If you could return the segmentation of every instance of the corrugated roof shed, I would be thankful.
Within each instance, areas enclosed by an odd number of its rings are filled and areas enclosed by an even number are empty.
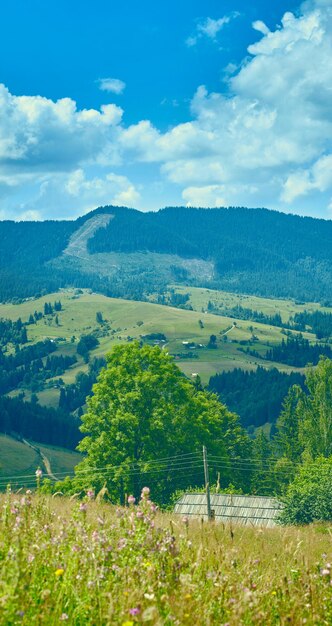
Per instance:
[[[243,525],[272,527],[276,525],[276,519],[280,512],[281,506],[277,499],[268,497],[258,496],[248,496],[224,494],[211,494],[210,498],[211,504],[211,508],[214,512],[215,518],[218,521],[238,523]],[[192,516],[207,519],[207,502],[205,493],[189,493],[182,496],[175,505],[174,512],[186,516]]]

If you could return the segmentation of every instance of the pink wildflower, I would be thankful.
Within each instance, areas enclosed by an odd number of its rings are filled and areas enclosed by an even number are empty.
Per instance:
[[[326,568],[322,569],[321,570],[321,575],[324,576],[329,576],[330,574],[330,570]]]
[[[134,607],[129,610],[130,615],[135,616],[139,614],[140,612],[140,608],[138,607]]]
[[[136,500],[134,496],[133,495],[129,495],[127,500],[129,505],[134,504]]]
[[[147,498],[150,494],[150,490],[149,487],[143,487],[141,494],[142,499],[143,498]]]

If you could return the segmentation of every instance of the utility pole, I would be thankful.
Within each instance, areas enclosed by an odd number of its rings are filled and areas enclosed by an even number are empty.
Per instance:
[[[207,512],[208,520],[210,521],[213,517],[211,509],[210,496],[209,475],[208,464],[207,455],[207,451],[206,446],[203,446],[203,462],[204,466],[205,484],[206,492],[207,508]]]

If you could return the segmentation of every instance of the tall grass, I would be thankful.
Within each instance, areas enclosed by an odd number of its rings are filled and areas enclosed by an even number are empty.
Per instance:
[[[259,529],[182,519],[157,512],[146,488],[140,502],[121,509],[95,501],[92,491],[81,501],[59,497],[51,498],[41,495],[8,493],[1,498],[0,547],[0,624],[49,625],[65,623],[77,625],[111,625],[132,626],[136,624],[169,625],[228,625],[332,624],[332,597],[331,574],[332,550],[330,529],[325,527]]]

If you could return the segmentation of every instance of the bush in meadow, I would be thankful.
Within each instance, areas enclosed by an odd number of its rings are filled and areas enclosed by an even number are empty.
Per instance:
[[[289,486],[284,501],[284,508],[279,519],[285,524],[308,524],[315,521],[332,521],[332,456],[328,458],[320,457],[299,467],[298,472],[294,480]]]

